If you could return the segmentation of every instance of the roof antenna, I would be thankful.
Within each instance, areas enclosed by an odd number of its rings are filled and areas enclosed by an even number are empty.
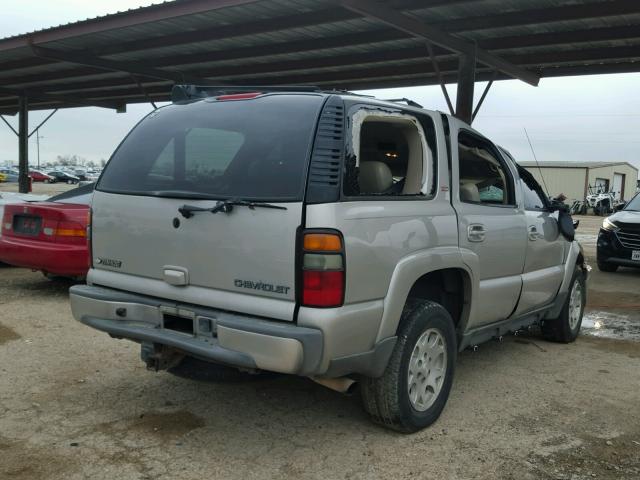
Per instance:
[[[532,143],[528,134],[526,127],[523,127],[525,134],[533,155],[535,161],[541,177],[547,196],[548,198],[550,195],[541,168],[533,147]]]

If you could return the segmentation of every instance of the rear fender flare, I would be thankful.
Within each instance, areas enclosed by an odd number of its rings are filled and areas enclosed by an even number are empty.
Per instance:
[[[376,343],[395,335],[399,324],[403,309],[411,289],[417,280],[424,275],[435,271],[452,268],[464,270],[470,279],[471,298],[468,299],[469,306],[472,307],[471,299],[473,298],[478,286],[478,278],[473,274],[474,268],[477,268],[477,256],[471,252],[466,252],[455,245],[450,247],[438,247],[423,251],[418,251],[406,256],[399,261],[392,275],[388,290],[383,302],[383,315],[376,339]],[[464,329],[472,310],[463,311],[459,327]]]
[[[578,264],[578,258],[582,253],[583,259],[584,257],[580,243],[574,240],[570,244],[564,267],[563,279],[557,295],[555,304],[551,310],[547,313],[546,318],[556,318],[560,313],[564,304],[564,300],[568,292],[575,269]],[[585,265],[578,265],[584,270],[586,276],[587,272]]]

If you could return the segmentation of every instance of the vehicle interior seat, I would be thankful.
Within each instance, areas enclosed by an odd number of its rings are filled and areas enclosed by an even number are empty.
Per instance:
[[[465,182],[461,179],[460,186],[460,197],[461,201],[480,203],[480,195],[479,190],[477,184],[469,181]]]
[[[380,194],[385,192],[393,186],[393,178],[392,173],[389,167],[386,163],[379,161],[367,161],[365,162],[361,162],[359,170],[358,179],[361,194]]]

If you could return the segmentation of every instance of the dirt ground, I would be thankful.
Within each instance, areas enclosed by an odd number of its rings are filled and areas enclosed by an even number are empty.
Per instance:
[[[440,420],[430,428],[413,435],[399,435],[371,424],[359,405],[359,396],[343,396],[303,378],[280,377],[235,384],[200,383],[144,370],[137,344],[113,339],[74,321],[67,300],[68,283],[48,281],[40,273],[0,266],[0,479],[67,479],[252,478],[329,479],[413,478],[436,479],[640,479],[640,342],[607,338],[626,338],[625,328],[607,335],[607,323],[623,318],[628,328],[640,327],[640,272],[624,268],[614,274],[592,271],[588,315],[600,315],[573,345],[551,344],[534,335],[510,337],[501,343],[494,342],[460,353],[451,398]],[[582,218],[579,234],[593,265],[595,235],[601,218]]]

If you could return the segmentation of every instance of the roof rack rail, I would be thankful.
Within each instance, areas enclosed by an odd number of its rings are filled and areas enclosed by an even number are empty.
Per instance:
[[[423,106],[414,101],[407,98],[399,98],[397,99],[387,99],[383,101],[385,101],[398,103],[401,102],[405,103],[409,106],[417,108],[423,108]]]
[[[257,92],[265,93],[270,92],[320,92],[323,90],[316,86],[287,86],[283,85],[275,86],[220,86],[198,85],[174,85],[172,89],[171,100],[173,103],[182,102],[203,98],[225,95],[229,95],[242,93]]]

